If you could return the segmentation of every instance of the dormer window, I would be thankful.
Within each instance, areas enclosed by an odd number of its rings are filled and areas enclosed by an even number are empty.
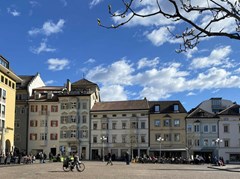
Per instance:
[[[174,112],[179,112],[179,106],[180,105],[176,104],[174,106]]]
[[[155,105],[154,108],[154,112],[156,113],[160,113],[160,105]]]

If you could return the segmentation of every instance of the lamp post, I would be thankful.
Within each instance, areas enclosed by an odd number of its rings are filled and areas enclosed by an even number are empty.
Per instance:
[[[104,136],[103,135],[100,139],[102,142],[102,158],[103,156],[102,161],[104,162],[105,161],[104,158],[104,141],[108,139]]]
[[[219,138],[218,137],[215,141],[217,145],[217,154],[219,160],[219,153],[220,143],[224,141],[223,140]]]
[[[161,142],[164,141],[164,138],[160,137],[156,140],[159,142],[159,162],[161,162]]]

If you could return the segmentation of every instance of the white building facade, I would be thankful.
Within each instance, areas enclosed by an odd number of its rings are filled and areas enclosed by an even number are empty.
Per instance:
[[[127,101],[121,101],[103,102],[95,103],[91,112],[91,159],[96,160],[102,159],[110,152],[113,156],[113,160],[124,160],[124,156],[126,152],[130,153],[132,157],[142,156],[149,153],[149,139],[148,104],[146,99],[143,100]]]

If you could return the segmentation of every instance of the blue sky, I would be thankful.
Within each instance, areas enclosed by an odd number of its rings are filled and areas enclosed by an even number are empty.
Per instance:
[[[179,54],[174,51],[179,48],[179,42],[170,35],[166,29],[166,25],[175,32],[184,28],[184,23],[175,23],[158,18],[135,19],[127,25],[115,30],[111,30],[99,27],[96,18],[100,18],[102,23],[110,25],[120,21],[111,19],[108,13],[108,4],[112,2],[112,8],[118,10],[122,8],[119,2],[112,0],[20,0],[0,0],[0,54],[10,61],[10,68],[18,75],[33,75],[39,72],[45,83],[51,86],[62,86],[69,78],[73,83],[83,77],[98,84],[101,91],[101,97],[103,101],[116,100],[142,99],[146,97],[150,100],[180,100],[188,111],[204,100],[214,97],[220,97],[234,101],[239,102],[238,96],[240,85],[239,42],[225,38],[209,38],[203,41],[194,50]],[[144,0],[144,5],[151,9],[152,0]],[[227,30],[233,28],[231,21],[224,23]],[[146,10],[142,5],[141,10]]]

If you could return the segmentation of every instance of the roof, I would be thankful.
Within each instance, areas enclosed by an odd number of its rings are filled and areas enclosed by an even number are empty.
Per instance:
[[[236,104],[233,104],[233,105],[218,113],[218,115],[240,115],[240,105]]]
[[[99,89],[98,85],[97,84],[90,81],[84,78],[82,79],[77,81],[73,83],[72,84],[73,89],[76,85],[76,87],[87,88],[97,87]]]
[[[118,111],[135,110],[148,110],[149,108],[148,103],[146,99],[142,100],[137,100],[119,101],[101,102],[99,102],[95,103],[91,111],[93,112],[104,111]]]
[[[44,86],[42,87],[34,88],[33,91],[61,91],[66,87],[62,86]]]
[[[187,116],[187,118],[212,118],[217,116],[213,113],[210,113],[200,108],[196,108],[193,110],[191,110]]]
[[[181,102],[177,100],[175,101],[149,101],[150,113],[155,113],[154,106],[159,105],[160,107],[160,113],[173,113],[174,109],[174,105],[178,105],[179,107],[179,108],[178,112],[181,113],[187,113],[186,109],[184,107],[181,103]]]
[[[20,75],[18,76],[22,79],[22,83],[21,81],[20,85],[17,86],[18,89],[27,89],[28,84],[30,83],[35,76],[24,75]]]

